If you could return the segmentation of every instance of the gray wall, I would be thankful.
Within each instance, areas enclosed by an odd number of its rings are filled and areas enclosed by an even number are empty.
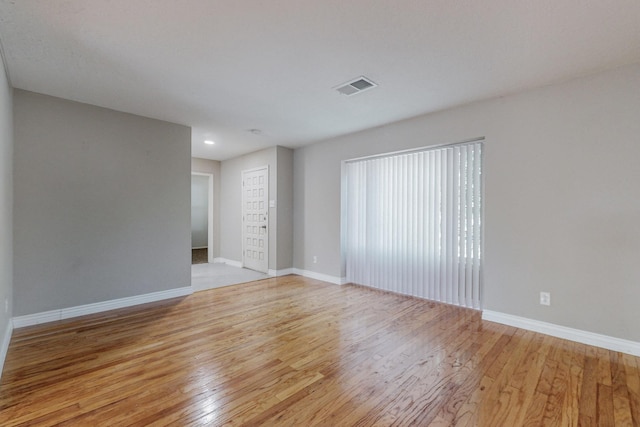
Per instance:
[[[293,267],[293,184],[294,180],[293,171],[293,150],[283,147],[277,146],[277,204],[276,208],[277,216],[277,270],[289,268]]]
[[[15,139],[14,172],[14,291],[15,315],[24,315],[188,286],[190,282],[190,128],[39,94],[16,90],[14,94],[14,127]]]
[[[13,310],[13,248],[12,244],[13,240],[12,214],[13,210],[13,147],[12,90],[7,81],[4,66],[0,59],[0,343],[4,342],[6,331],[9,326]],[[4,308],[8,302],[8,311]],[[0,371],[2,366],[0,360]]]
[[[220,257],[220,198],[221,178],[220,174],[221,168],[221,161],[191,157],[191,171],[194,172],[204,173],[213,175],[213,244],[213,248],[208,249],[213,252],[213,257]]]
[[[485,265],[484,308],[640,342],[640,285],[640,270],[637,266],[640,255],[640,143],[640,65],[633,65],[568,82],[424,116],[297,149],[294,155],[294,209],[295,215],[294,267],[341,277],[340,246],[340,176],[341,160],[372,154],[443,143],[449,143],[485,136]],[[547,307],[538,304],[539,291],[551,291],[552,305]],[[318,255],[318,264],[311,263],[313,255]]]
[[[191,175],[191,242],[192,248],[200,248],[208,246],[209,198],[209,177],[201,175]]]

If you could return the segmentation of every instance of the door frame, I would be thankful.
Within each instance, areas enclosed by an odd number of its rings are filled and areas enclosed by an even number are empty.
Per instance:
[[[207,215],[208,245],[208,263],[214,263],[213,244],[214,237],[213,228],[213,205],[214,201],[213,200],[214,191],[213,190],[213,174],[209,173],[193,172],[192,170],[191,175],[204,176],[208,177],[208,188],[207,192],[208,196],[208,211]]]
[[[241,264],[242,268],[245,268],[245,223],[244,219],[246,202],[245,204],[244,178],[244,174],[261,170],[266,170],[266,185],[265,189],[266,197],[266,210],[267,222],[265,248],[266,269],[264,271],[260,270],[253,270],[258,271],[268,274],[269,270],[269,255],[270,233],[270,214],[269,201],[270,173],[269,164],[241,171],[240,190],[241,188],[241,243],[242,241],[241,250]]]

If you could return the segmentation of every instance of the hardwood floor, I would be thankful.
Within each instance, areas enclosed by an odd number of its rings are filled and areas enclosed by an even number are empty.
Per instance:
[[[481,320],[479,312],[350,285],[338,286],[296,276],[285,277],[199,292],[187,297],[14,331],[0,385],[0,425],[134,426],[189,425],[366,426],[439,426],[640,425],[640,362],[638,358]]]

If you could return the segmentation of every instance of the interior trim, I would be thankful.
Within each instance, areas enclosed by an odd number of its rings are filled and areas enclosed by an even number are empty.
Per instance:
[[[625,353],[640,357],[640,342],[632,341],[558,325],[541,321],[494,311],[484,310],[482,313],[482,319],[544,334],[606,349]]]
[[[185,296],[193,293],[193,288],[190,286],[179,288],[112,300],[55,310],[14,317],[13,320],[13,327],[17,328],[45,323],[91,314],[157,301]]]

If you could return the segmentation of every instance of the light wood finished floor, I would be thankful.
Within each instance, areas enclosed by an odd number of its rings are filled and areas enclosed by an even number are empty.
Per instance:
[[[284,426],[391,426],[443,426],[598,425],[637,426],[640,421],[640,359],[481,320],[478,312],[349,285],[339,286],[292,276],[200,292],[185,298],[14,331],[0,387],[0,426],[30,425],[109,426],[271,425]]]

